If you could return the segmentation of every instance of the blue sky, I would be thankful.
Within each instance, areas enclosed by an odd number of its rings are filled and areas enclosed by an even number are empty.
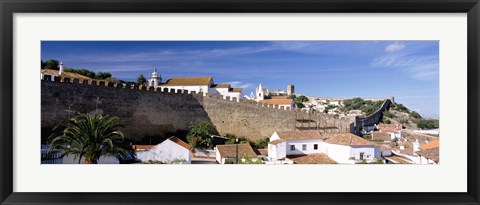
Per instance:
[[[77,68],[85,68],[95,71],[110,72],[116,78],[134,81],[139,74],[149,76],[155,65],[164,82],[170,77],[213,76],[215,83],[230,83],[236,87],[242,87],[245,94],[250,94],[259,83],[270,89],[286,89],[288,84],[295,84],[295,92],[318,97],[366,97],[385,98],[395,96],[396,101],[418,112],[425,117],[438,117],[439,107],[439,41],[42,41],[42,60],[55,59],[62,61],[66,67]]]

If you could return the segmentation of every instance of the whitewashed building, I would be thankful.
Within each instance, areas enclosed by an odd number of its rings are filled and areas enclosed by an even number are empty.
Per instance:
[[[170,78],[165,82],[163,84],[161,76],[157,72],[155,67],[153,72],[150,76],[147,85],[148,87],[152,87],[163,90],[168,88],[168,91],[174,90],[175,93],[178,90],[185,90],[189,93],[195,92],[196,93],[204,93],[204,95],[222,95],[225,99],[227,96],[231,99],[235,98],[238,101],[243,98],[242,92],[242,88],[232,88],[230,84],[214,84],[213,78],[211,76],[201,77],[188,77]]]
[[[176,163],[189,164],[191,163],[193,148],[185,142],[181,140],[173,136],[159,144],[152,147],[147,146],[143,145],[135,145],[133,146],[135,150],[137,158],[143,162],[147,162],[149,161],[165,163],[169,164],[172,163]]]
[[[284,107],[282,108],[288,110],[295,107],[294,100],[292,99],[269,99],[265,100],[262,100],[258,102],[263,106],[276,106],[279,108]]]
[[[355,163],[355,161],[361,161],[372,162],[381,157],[381,152],[380,147],[376,144],[350,133],[322,133],[318,131],[288,131],[284,132],[274,132],[270,138],[270,141],[268,145],[268,156],[271,161],[286,159],[290,155],[305,155],[321,153],[325,154],[333,160],[339,163]]]

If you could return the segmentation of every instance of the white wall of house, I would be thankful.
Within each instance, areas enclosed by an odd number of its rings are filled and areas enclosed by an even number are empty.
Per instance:
[[[390,133],[391,137],[391,139],[393,139],[398,138],[396,139],[401,138],[401,131],[395,131],[397,132],[392,132]]]
[[[268,157],[272,159],[279,160],[277,159],[282,159],[286,157],[286,142],[282,142],[275,145],[271,144],[268,144]]]
[[[165,163],[171,163],[177,160],[182,160],[182,163],[191,164],[192,152],[184,147],[183,147],[172,141],[168,139],[154,147],[149,150],[140,151],[136,151],[137,158],[143,161],[150,161],[148,160],[159,161]]]
[[[206,93],[210,93],[210,87],[209,85],[199,86],[167,86],[161,85],[159,86],[162,90],[167,87],[170,92],[170,89],[181,90],[188,90],[188,93],[191,93],[193,91],[197,92],[195,93],[201,92]],[[217,91],[212,91],[215,92]]]
[[[430,159],[428,159],[422,156],[419,156],[419,164],[437,164],[436,162]]]
[[[380,158],[381,156],[381,152],[380,147],[376,146],[355,146],[350,148],[350,156],[355,158],[355,160],[361,160],[361,153],[363,153],[363,159],[367,161],[374,161],[376,157],[377,158]]]
[[[288,140],[286,143],[286,154],[289,155],[300,155],[309,154],[322,153],[325,149],[325,143],[321,140]],[[317,149],[313,149],[315,145],[317,145]],[[292,150],[292,146],[296,147],[294,148],[296,149]]]
[[[325,154],[335,161],[339,163],[350,163],[351,151],[350,152],[351,147],[349,146],[340,145],[325,143],[326,147],[325,148]]]
[[[215,157],[217,162],[221,164],[224,164],[225,162],[223,158],[222,160],[222,158],[219,151],[217,150],[219,149],[215,149],[216,153],[216,157]]]

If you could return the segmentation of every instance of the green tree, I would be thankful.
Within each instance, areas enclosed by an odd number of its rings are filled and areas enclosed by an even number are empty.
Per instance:
[[[423,119],[425,120],[421,120],[416,123],[418,128],[423,129],[432,129],[439,128],[439,121],[434,119]]]
[[[307,102],[310,100],[305,96],[302,95],[300,96],[297,98],[296,97],[297,102]]]
[[[145,85],[146,81],[147,83],[146,79],[143,74],[140,74],[137,78],[137,85]]]
[[[390,118],[393,118],[394,116],[394,114],[388,111],[384,111],[386,112],[383,112],[383,116]]]
[[[293,94],[291,95],[290,95],[286,98],[291,99],[295,99],[296,97],[297,96]]]
[[[215,127],[212,123],[205,121],[196,121],[190,123],[189,128],[190,130],[187,135],[187,140],[190,145],[195,148],[212,148],[213,146],[212,139],[210,135],[218,133]]]
[[[67,126],[56,126],[54,129],[54,133],[49,137],[48,142],[51,146],[49,152],[56,150],[60,150],[63,152],[63,156],[68,155],[73,155],[75,159],[78,157],[80,163],[83,157],[86,164],[97,164],[100,157],[103,156],[114,156],[119,159],[126,159],[136,155],[133,149],[126,141],[123,134],[119,129],[121,125],[117,124],[118,118],[105,115],[100,115],[80,114],[68,120]]]
[[[247,156],[246,156],[242,158],[244,159],[243,160],[239,157],[241,159],[238,159],[238,163],[241,164],[263,164],[265,163],[261,161],[263,160],[257,159],[255,161],[251,158]]]
[[[403,111],[408,111],[408,109],[402,104],[398,103],[394,103],[395,108],[399,111],[405,112]]]
[[[44,62],[45,63],[44,68],[49,69],[58,70],[59,68],[59,61],[54,59],[50,59]]]
[[[96,79],[100,79],[103,80],[109,78],[113,77],[112,76],[112,74],[108,72],[103,72],[99,71],[95,76]]]
[[[420,114],[414,111],[411,111],[410,114],[410,116],[417,119],[421,119],[422,118]]]
[[[41,61],[41,69],[44,69],[46,64],[45,63],[42,59]]]
[[[268,137],[264,137],[266,138],[262,138],[258,140],[254,143],[253,143],[252,147],[256,149],[261,149],[266,148],[268,147],[269,139]]]

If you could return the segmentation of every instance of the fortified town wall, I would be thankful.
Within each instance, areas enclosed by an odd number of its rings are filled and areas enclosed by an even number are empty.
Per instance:
[[[215,125],[220,135],[224,135],[228,133],[246,137],[255,140],[265,137],[270,137],[274,131],[284,131],[297,130],[296,125],[300,119],[308,119],[309,123],[315,123],[316,129],[326,132],[355,132],[354,124],[355,119],[339,118],[321,113],[314,114],[296,109],[287,110],[276,107],[265,107],[252,101],[224,98],[220,96],[209,96],[202,93],[189,93],[185,90],[165,90],[134,86],[126,88],[120,84],[115,84],[102,81],[82,81],[78,79],[59,78],[45,75],[41,83],[41,115],[42,139],[45,137],[43,133],[50,131],[55,126],[63,122],[76,113],[89,113],[96,112],[119,117],[119,122],[125,126],[122,130],[127,138],[138,139],[148,135],[160,135],[165,136],[169,132],[181,130],[188,130],[188,124],[193,121],[202,120],[209,121]]]
[[[390,106],[392,103],[393,102],[389,99],[386,99],[383,103],[381,107],[376,111],[370,115],[365,117],[358,117],[355,119],[356,123],[355,121],[356,132],[358,133],[364,125],[365,126],[370,126],[379,123],[383,116],[383,112],[387,110]]]

